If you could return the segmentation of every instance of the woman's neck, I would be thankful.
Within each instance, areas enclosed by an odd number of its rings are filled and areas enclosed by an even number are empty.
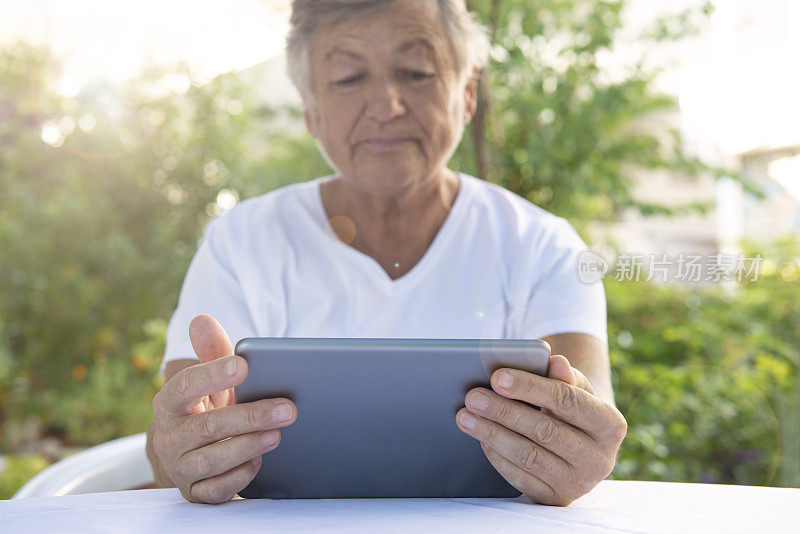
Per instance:
[[[322,184],[321,193],[323,204],[332,228],[342,241],[376,260],[393,279],[398,278],[412,269],[424,255],[444,222],[458,194],[459,181],[455,173],[446,169],[443,172],[414,186],[392,193],[374,193],[351,185],[346,178],[338,177]]]

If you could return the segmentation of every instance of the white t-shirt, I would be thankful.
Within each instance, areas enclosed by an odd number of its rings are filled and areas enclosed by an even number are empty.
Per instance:
[[[574,332],[590,334],[607,343],[606,302],[602,280],[587,285],[578,279],[577,257],[587,246],[569,223],[501,187],[462,173],[458,192],[450,212],[423,258],[405,275],[393,281],[374,259],[341,242],[330,228],[320,195],[320,184],[331,176],[291,185],[245,201],[211,221],[184,280],[177,308],[169,321],[162,375],[166,361],[195,357],[188,335],[188,324],[198,314],[209,314],[222,324],[234,344],[244,337],[371,337],[476,339],[501,338],[538,339],[552,334]]]

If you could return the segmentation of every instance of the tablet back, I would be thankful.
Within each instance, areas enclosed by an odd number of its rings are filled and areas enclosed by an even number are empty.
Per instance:
[[[455,421],[455,414],[464,404],[465,393],[475,386],[489,387],[490,373],[502,366],[521,368],[546,375],[550,346],[539,340],[310,339],[305,338],[247,338],[237,343],[235,352],[248,361],[249,371],[246,381],[236,389],[238,403],[273,397],[287,397],[297,405],[298,415],[295,423],[281,430],[282,440],[278,448],[263,455],[261,471],[239,495],[250,498],[500,497],[517,497],[521,493],[505,481],[487,460],[477,440],[461,432]]]

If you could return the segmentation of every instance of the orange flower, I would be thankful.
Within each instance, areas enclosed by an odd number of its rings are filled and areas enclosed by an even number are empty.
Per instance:
[[[74,379],[77,380],[81,380],[85,379],[88,373],[88,370],[86,366],[82,364],[78,364],[73,367],[71,372]]]
[[[132,363],[134,367],[138,370],[144,370],[147,366],[147,361],[145,357],[141,354],[135,354],[132,358]]]

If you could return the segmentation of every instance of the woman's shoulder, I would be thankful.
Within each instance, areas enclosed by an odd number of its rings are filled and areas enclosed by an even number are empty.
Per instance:
[[[254,231],[259,234],[273,230],[285,230],[287,227],[315,217],[317,210],[317,202],[319,182],[328,177],[322,177],[307,181],[295,183],[276,188],[266,193],[246,199],[238,203],[232,208],[215,217],[212,224],[227,232],[242,234],[248,234]],[[282,232],[274,232],[278,235]]]
[[[280,215],[284,212],[293,212],[299,208],[310,208],[318,192],[319,182],[326,178],[317,178],[310,180],[281,186],[263,194],[246,199],[240,202],[233,208],[227,211],[225,215],[232,218],[246,219],[256,216],[264,217]]]
[[[497,184],[462,173],[465,182],[471,190],[470,199],[470,204],[476,215],[486,218],[489,225],[497,225],[504,229],[504,235],[518,237],[529,245],[532,238],[540,238],[574,232],[572,225],[564,218],[546,210],[517,194]]]
[[[495,248],[498,257],[502,259],[511,293],[526,295],[544,279],[552,280],[554,284],[563,279],[573,281],[570,277],[577,267],[580,256],[587,248],[586,243],[567,219],[547,211],[524,198],[498,185],[470,177],[468,184],[479,194],[472,195],[473,204],[485,212],[480,225],[492,233],[491,246]]]

